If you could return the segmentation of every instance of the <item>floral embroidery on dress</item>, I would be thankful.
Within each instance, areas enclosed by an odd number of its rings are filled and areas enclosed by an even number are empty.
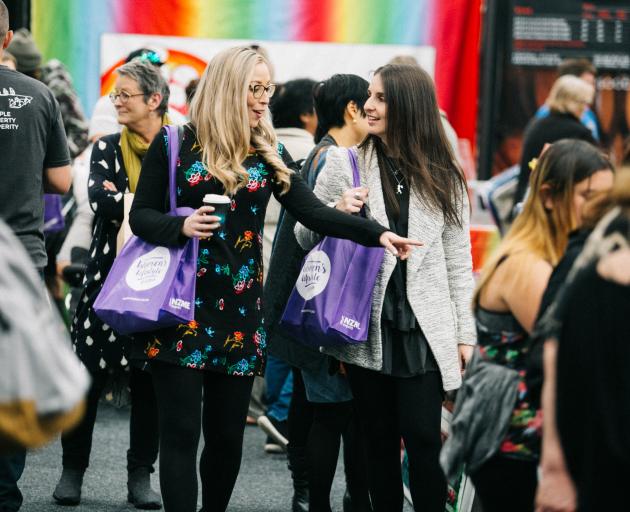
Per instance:
[[[188,324],[179,324],[177,329],[182,331],[182,336],[197,336],[197,330],[199,326],[197,322],[195,320],[191,320]]]
[[[255,273],[254,266],[254,260],[250,259],[247,265],[243,265],[240,269],[237,274],[232,276],[234,290],[236,294],[241,294],[247,289],[251,288],[254,281],[252,277]]]
[[[242,349],[243,347],[244,334],[240,331],[236,331],[227,337],[224,343],[224,348],[229,347],[229,351],[236,349]]]
[[[252,241],[254,237],[254,233],[250,230],[246,230],[243,234],[239,236],[234,246],[235,249],[239,249],[240,252],[243,252],[243,250],[250,249],[253,245]]]
[[[191,187],[198,185],[201,181],[207,181],[213,177],[210,175],[202,162],[196,161],[189,169],[185,171],[185,176],[187,180]]]
[[[145,351],[147,355],[147,357],[151,359],[156,357],[159,354],[160,350],[158,347],[162,344],[161,343],[158,339],[159,338],[154,337],[152,342],[149,342]]]
[[[267,333],[261,325],[256,331],[253,336],[253,340],[256,347],[256,351],[259,356],[263,357],[267,344],[266,343]]]
[[[245,376],[250,376],[254,375],[255,363],[256,358],[253,356],[248,360],[244,358],[232,365],[228,367],[228,373],[232,375]]]
[[[249,192],[256,192],[259,188],[263,188],[266,186],[267,182],[268,171],[266,169],[264,163],[260,162],[255,167],[251,167],[247,170],[249,174],[249,180],[246,187]]]
[[[199,251],[197,263],[198,265],[198,269],[200,269],[202,265],[208,265],[209,263],[209,257],[210,253],[209,249],[205,248]]]
[[[205,367],[205,362],[209,359],[209,354],[213,349],[211,345],[206,345],[203,351],[198,349],[194,351],[187,356],[181,359],[181,363],[186,366],[191,368],[202,369]]]

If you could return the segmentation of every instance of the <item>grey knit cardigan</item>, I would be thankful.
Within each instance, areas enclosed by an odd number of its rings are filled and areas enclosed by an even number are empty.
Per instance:
[[[407,263],[407,294],[412,309],[426,337],[440,370],[444,391],[456,389],[461,385],[458,344],[476,345],[476,332],[471,305],[474,286],[469,228],[469,206],[466,192],[461,207],[462,226],[446,225],[443,214],[428,207],[413,189],[410,195],[408,237],[423,242],[423,246],[414,249]],[[381,315],[386,288],[396,263],[394,256],[387,251],[374,288],[369,336],[365,344],[331,348],[325,351],[344,362],[379,371],[382,367]],[[333,205],[348,188],[352,188],[352,173],[346,149],[331,147],[327,155],[325,166],[320,173],[314,191],[323,202]],[[384,226],[388,224],[376,153],[368,145],[357,150],[362,185],[369,188],[367,207],[368,216]],[[319,236],[298,223],[295,228],[296,240],[305,249],[310,249],[318,242]]]

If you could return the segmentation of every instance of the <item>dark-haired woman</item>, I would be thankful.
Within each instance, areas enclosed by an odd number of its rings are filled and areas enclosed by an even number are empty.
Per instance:
[[[402,436],[409,458],[410,490],[417,511],[443,511],[446,498],[446,481],[439,465],[441,408],[443,392],[460,387],[462,369],[472,352],[476,337],[470,306],[473,288],[468,220],[469,211],[465,180],[453,157],[441,124],[433,82],[425,71],[410,66],[386,65],[376,71],[368,90],[369,97],[364,107],[368,122],[368,138],[357,148],[362,188],[352,188],[352,172],[346,149],[331,148],[315,188],[315,194],[327,203],[336,203],[338,209],[355,214],[365,205],[368,215],[397,233],[421,237],[424,243],[403,265],[386,255],[374,289],[371,324],[367,343],[329,350],[329,353],[344,363],[355,402],[355,408],[365,439],[369,488],[373,509],[378,512],[401,511],[403,505],[400,442]],[[304,248],[312,247],[318,237],[301,225],[296,225],[296,237]]]
[[[567,139],[552,144],[539,159],[530,179],[530,191],[523,208],[499,248],[484,267],[474,299],[474,307],[481,351],[484,357],[496,364],[506,366],[518,372],[520,377],[517,397],[507,433],[494,455],[470,476],[485,512],[500,512],[506,509],[506,502],[512,512],[532,512],[534,505],[540,450],[542,419],[540,408],[540,389],[527,371],[534,354],[529,337],[541,304],[546,308],[558,287],[554,281],[549,284],[553,269],[561,261],[569,240],[569,233],[582,225],[582,210],[587,198],[612,186],[613,172],[609,162],[589,142]]]
[[[352,395],[345,377],[329,373],[329,358],[315,349],[311,349],[286,336],[277,326],[299,273],[305,252],[298,244],[293,232],[296,221],[290,214],[284,213],[273,250],[268,279],[265,286],[266,322],[269,334],[271,354],[288,362],[294,367],[294,389],[288,418],[289,436],[288,456],[295,489],[292,511],[330,512],[330,492],[336,469],[342,434],[344,439],[344,463],[348,493],[344,503],[351,501],[353,512],[365,512],[370,510],[362,451],[356,447],[356,425],[352,418]],[[309,154],[302,168],[302,176],[310,186],[314,186],[317,176],[325,163],[328,150],[333,147],[350,147],[359,144],[367,134],[367,122],[363,106],[367,98],[368,81],[355,75],[338,74],[316,85],[313,93],[318,122],[315,139],[318,144]],[[308,483],[308,501],[300,488],[300,483],[305,489]]]

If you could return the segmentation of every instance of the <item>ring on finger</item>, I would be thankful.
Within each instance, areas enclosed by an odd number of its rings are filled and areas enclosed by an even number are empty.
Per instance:
[[[355,193],[354,196],[354,197],[356,200],[360,200],[361,197],[359,193]]]

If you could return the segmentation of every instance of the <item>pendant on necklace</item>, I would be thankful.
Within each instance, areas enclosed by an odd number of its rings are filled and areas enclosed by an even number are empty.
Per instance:
[[[397,193],[398,195],[402,195],[403,187],[403,185],[399,183],[397,186]]]

